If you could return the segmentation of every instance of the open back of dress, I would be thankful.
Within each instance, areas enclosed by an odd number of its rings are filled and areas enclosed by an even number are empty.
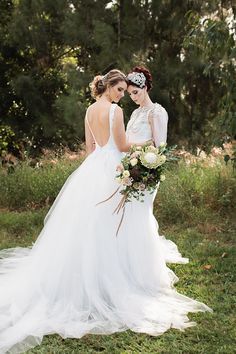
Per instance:
[[[112,105],[109,113],[110,136],[104,147],[98,146],[68,178],[46,217],[44,227],[32,248],[17,248],[0,251],[0,328],[0,353],[21,353],[40,343],[44,335],[56,333],[64,337],[79,338],[87,334],[108,334],[129,329],[152,335],[159,335],[171,327],[182,329],[194,325],[187,318],[187,312],[203,311],[210,310],[207,306],[178,293],[173,286],[178,277],[166,266],[165,257],[172,256],[181,261],[181,256],[172,242],[165,250],[162,246],[164,240],[159,237],[149,201],[142,203],[130,203],[121,226],[118,238],[116,232],[121,216],[113,213],[122,196],[118,192],[106,202],[97,205],[117,190],[116,173],[116,166],[120,163],[121,155],[115,145],[112,133],[112,127],[115,105]]]

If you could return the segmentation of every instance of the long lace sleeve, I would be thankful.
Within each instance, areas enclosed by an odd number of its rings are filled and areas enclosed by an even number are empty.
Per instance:
[[[158,147],[162,142],[166,144],[167,138],[167,131],[168,119],[168,115],[166,111],[161,105],[157,104],[156,103],[154,109],[152,109],[149,115],[149,119],[151,124],[152,132],[153,139],[156,147]]]

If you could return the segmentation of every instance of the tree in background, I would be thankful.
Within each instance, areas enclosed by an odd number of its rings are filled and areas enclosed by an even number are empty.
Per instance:
[[[186,0],[163,0],[159,1],[141,0],[115,0],[111,1],[77,0],[72,1],[62,0],[14,0],[1,2],[0,37],[0,117],[2,130],[9,138],[5,140],[4,150],[9,139],[17,139],[30,148],[30,153],[43,147],[65,145],[74,148],[84,139],[84,114],[87,106],[91,101],[88,84],[96,73],[104,73],[116,66],[127,73],[136,64],[147,65],[153,74],[154,84],[151,98],[165,106],[170,116],[169,135],[170,142],[180,143],[191,146],[205,146],[221,142],[224,138],[235,134],[236,93],[234,80],[236,68],[235,29],[235,17],[236,9],[232,1],[215,0],[210,2]],[[129,99],[125,98],[122,103],[127,119],[134,106]],[[8,142],[8,147],[14,146]]]

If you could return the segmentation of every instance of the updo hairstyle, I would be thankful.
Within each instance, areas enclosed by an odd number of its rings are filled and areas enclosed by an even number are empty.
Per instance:
[[[93,80],[90,84],[91,93],[92,97],[96,99],[98,98],[105,92],[108,87],[112,87],[116,85],[117,83],[121,81],[126,81],[124,82],[128,83],[128,81],[124,73],[117,69],[113,69],[103,76],[99,75],[95,76]]]

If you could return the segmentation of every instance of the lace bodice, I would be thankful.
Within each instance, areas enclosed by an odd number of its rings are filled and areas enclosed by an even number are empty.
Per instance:
[[[152,108],[148,107],[141,107],[133,111],[133,112],[127,126],[126,132],[127,138],[129,142],[140,143],[153,139],[155,141],[155,145],[159,146],[161,142],[166,142],[167,136],[167,131],[168,115],[165,109],[159,104],[155,103]]]

